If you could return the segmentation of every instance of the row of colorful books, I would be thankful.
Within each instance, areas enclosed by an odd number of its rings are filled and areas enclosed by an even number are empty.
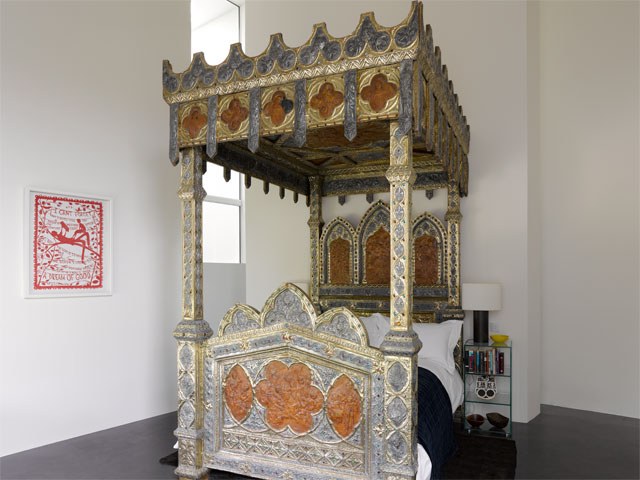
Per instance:
[[[472,348],[470,349],[465,349],[465,364],[467,373],[486,374],[504,374],[505,370],[504,361],[504,353],[495,348],[489,349]]]

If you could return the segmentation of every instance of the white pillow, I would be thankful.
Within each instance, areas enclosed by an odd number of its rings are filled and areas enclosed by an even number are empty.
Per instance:
[[[380,346],[385,336],[389,329],[389,319],[378,313],[376,313],[369,317],[360,317],[360,319],[366,328],[369,339],[369,345],[376,348]]]
[[[441,323],[414,323],[413,327],[423,344],[421,349],[418,353],[418,358],[428,358],[443,365],[450,373],[455,373],[455,362],[453,356],[453,352],[459,339],[463,321],[459,320],[449,320]]]

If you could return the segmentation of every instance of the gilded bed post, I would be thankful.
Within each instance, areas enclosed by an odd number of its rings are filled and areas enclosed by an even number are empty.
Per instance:
[[[391,292],[390,300],[391,330],[387,334],[381,347],[385,360],[386,387],[385,392],[385,420],[384,431],[386,456],[383,468],[386,479],[414,479],[417,471],[417,439],[416,435],[417,413],[416,393],[417,389],[417,353],[422,345],[412,327],[413,279],[412,270],[412,187],[416,177],[412,162],[412,142],[411,129],[402,129],[398,122],[390,122],[390,165],[386,175],[390,183],[391,213],[390,229],[391,233],[391,276],[390,280]]]
[[[174,432],[179,442],[179,464],[175,472],[181,479],[202,479],[208,477],[208,469],[203,468],[203,448],[204,388],[203,369],[204,343],[212,334],[211,328],[203,318],[202,276],[202,201],[206,195],[202,185],[203,160],[200,146],[181,151],[181,183],[178,193],[182,203],[182,240],[183,244],[182,291],[182,320],[175,329],[174,336],[178,342],[178,427]]]
[[[308,223],[310,230],[310,258],[311,258],[310,271],[311,276],[310,283],[310,296],[313,303],[318,307],[319,303],[320,268],[319,261],[320,235],[323,224],[322,213],[321,180],[320,176],[309,176],[310,196],[310,216]]]
[[[456,182],[453,181],[448,184],[448,207],[445,219],[447,222],[447,243],[448,247],[447,256],[447,262],[448,301],[449,307],[460,307],[461,303],[460,294],[460,225],[462,217],[460,209],[460,201],[459,188]]]

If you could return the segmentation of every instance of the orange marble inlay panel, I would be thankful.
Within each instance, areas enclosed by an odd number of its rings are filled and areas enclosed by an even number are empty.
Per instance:
[[[396,95],[398,89],[397,85],[388,81],[386,75],[382,73],[374,75],[369,86],[363,88],[361,92],[361,96],[364,100],[368,101],[371,107],[375,112],[379,112],[385,108],[387,101]]]
[[[311,373],[308,367],[301,363],[295,363],[288,367],[280,361],[271,361],[265,368],[265,378],[256,385],[255,392],[256,398],[266,409],[266,422],[274,430],[282,432],[288,425],[294,433],[301,434],[308,432],[311,428],[313,423],[312,416],[322,410],[324,403],[324,399],[321,391],[311,384]]]
[[[341,437],[345,438],[352,434],[355,428],[360,421],[362,409],[360,397],[351,380],[346,376],[342,374],[329,390],[327,397],[327,414],[335,430]]]
[[[238,365],[235,365],[228,374],[225,382],[224,395],[225,401],[233,418],[240,423],[245,420],[251,408],[253,400],[253,393],[250,381],[244,369]]]
[[[189,134],[191,138],[196,138],[200,132],[202,128],[206,125],[207,121],[207,115],[203,113],[199,107],[195,105],[191,110],[188,116],[184,118],[182,122],[182,126]]]
[[[310,99],[310,106],[319,112],[320,116],[324,119],[331,117],[335,108],[343,102],[344,96],[341,92],[335,90],[335,88],[333,84],[329,82],[325,82],[320,88],[319,92]]]
[[[366,263],[365,268],[367,284],[388,285],[390,281],[390,234],[381,227],[366,240]]]
[[[436,239],[428,235],[424,234],[416,239],[414,244],[415,264],[415,280],[416,284],[426,286],[438,284],[438,259],[439,253]]]
[[[294,104],[292,100],[286,98],[285,92],[278,90],[272,94],[271,101],[266,104],[263,110],[264,112],[271,120],[276,127],[281,125],[285,119],[286,115],[293,110]]]
[[[226,123],[230,131],[233,132],[237,131],[244,120],[248,117],[249,111],[248,109],[242,106],[240,100],[235,98],[230,101],[228,108],[224,111],[222,113],[220,117],[223,122]]]
[[[351,283],[350,260],[350,244],[347,240],[340,238],[331,241],[329,252],[329,272],[330,276],[329,283],[343,285]]]

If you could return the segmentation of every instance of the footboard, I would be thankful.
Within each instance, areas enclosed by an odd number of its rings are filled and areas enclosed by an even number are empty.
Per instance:
[[[273,293],[261,313],[245,305],[235,305],[224,317],[218,335],[207,341],[204,363],[205,432],[203,462],[205,467],[236,472],[259,478],[312,479],[341,478],[346,479],[383,478],[385,439],[385,360],[380,350],[369,347],[366,331],[356,316],[345,308],[332,309],[319,316],[305,294],[288,283]],[[407,420],[406,408],[402,422]]]

